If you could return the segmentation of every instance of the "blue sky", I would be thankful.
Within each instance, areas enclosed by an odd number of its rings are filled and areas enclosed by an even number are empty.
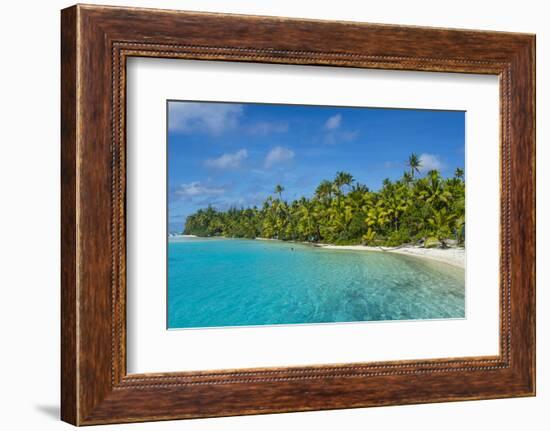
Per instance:
[[[358,181],[375,190],[379,189],[384,178],[396,179],[403,174],[408,156],[413,152],[421,156],[422,171],[437,169],[445,176],[452,176],[457,167],[464,168],[465,113],[461,111],[449,111],[361,108],[290,105],[215,103],[168,101],[168,181],[169,231],[182,231],[185,217],[200,208],[210,205],[223,210],[232,206],[243,207],[258,205],[270,194],[278,183],[284,186],[283,198],[287,200],[312,195],[317,185],[324,179],[332,180],[337,171],[348,171]]]

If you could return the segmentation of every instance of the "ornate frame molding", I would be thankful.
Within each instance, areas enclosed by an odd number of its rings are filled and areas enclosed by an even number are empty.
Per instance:
[[[534,36],[528,35],[254,17],[79,5],[62,11],[62,339],[62,419],[74,424],[90,424],[383,405],[533,395],[535,370],[534,216]],[[495,357],[442,358],[433,360],[343,364],[322,366],[126,375],[125,193],[126,59],[131,56],[388,69],[494,74],[500,76],[501,130],[501,211],[500,354]],[[220,29],[208,34],[200,29],[206,24]],[[318,36],[316,42],[307,39],[312,33]],[[326,35],[339,34],[332,42]],[[258,35],[257,28],[270,29]]]

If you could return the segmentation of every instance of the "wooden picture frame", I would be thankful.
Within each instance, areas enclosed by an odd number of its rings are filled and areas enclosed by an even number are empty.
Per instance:
[[[63,10],[61,31],[62,65],[61,119],[62,123],[62,232],[61,419],[75,425],[82,425],[360,407],[527,396],[535,395],[535,35],[383,25],[111,7],[78,5]],[[492,357],[468,357],[319,366],[127,375],[126,369],[125,274],[125,76],[126,59],[133,56],[308,65],[326,65],[342,67],[491,74],[500,76],[501,169],[500,355]]]

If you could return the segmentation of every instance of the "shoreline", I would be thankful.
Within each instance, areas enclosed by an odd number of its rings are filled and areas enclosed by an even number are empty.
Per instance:
[[[465,248],[453,247],[444,249],[440,248],[428,248],[418,247],[410,245],[406,246],[389,247],[357,245],[339,245],[294,241],[283,241],[273,238],[266,238],[258,237],[250,240],[261,241],[273,241],[287,243],[295,243],[330,250],[364,251],[379,252],[386,252],[400,254],[439,262],[463,269],[465,269]],[[172,238],[202,238],[195,235],[173,235]],[[232,239],[224,237],[214,237],[219,238]]]
[[[385,252],[393,253],[416,257],[440,262],[463,269],[465,268],[465,249],[456,247],[444,249],[440,248],[428,248],[409,246],[387,247],[389,248],[358,245],[345,245],[319,244],[318,247],[327,249],[338,250],[368,251]]]
[[[318,243],[302,242],[295,242],[315,247],[333,250],[362,251],[387,252],[422,258],[439,262],[463,269],[465,269],[465,248],[453,247],[444,249],[440,248],[427,248],[412,246],[385,247],[377,246],[353,245],[338,245]],[[254,240],[267,241],[280,241],[272,238],[263,238],[259,237]],[[294,242],[292,241],[281,241],[282,242]]]

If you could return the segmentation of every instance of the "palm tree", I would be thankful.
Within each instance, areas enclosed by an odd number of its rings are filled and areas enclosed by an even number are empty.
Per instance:
[[[414,175],[409,172],[404,172],[403,175],[402,179],[403,183],[407,185],[408,187],[414,180]]]
[[[367,215],[365,219],[365,223],[368,228],[373,228],[376,230],[381,230],[389,221],[387,212],[382,208],[382,205],[378,204],[368,210]]]
[[[315,193],[315,194],[319,199],[323,199],[328,197],[330,199],[332,194],[333,186],[331,182],[327,180],[323,180],[317,187]]]
[[[458,244],[464,244],[465,240],[465,217],[464,215],[460,215],[455,221],[454,225],[454,229],[456,238]]]
[[[442,247],[446,247],[446,243],[445,241],[451,234],[451,226],[455,225],[456,219],[455,214],[449,213],[447,212],[446,208],[442,208],[440,211],[434,210],[432,216],[428,220],[429,225],[431,226],[433,235],[439,240]]]
[[[370,244],[374,241],[376,234],[374,230],[370,227],[369,227],[366,233],[363,235],[362,240],[365,245],[369,245]]]
[[[260,236],[282,240],[296,240],[329,243],[395,245],[413,242],[421,238],[437,237],[443,247],[448,238],[455,237],[459,244],[464,244],[465,220],[465,196],[464,171],[458,168],[453,178],[443,178],[437,170],[429,171],[425,176],[414,178],[414,171],[418,172],[420,162],[414,153],[411,157],[411,172],[407,171],[397,180],[385,179],[381,188],[375,192],[355,181],[350,173],[338,172],[333,182],[324,180],[317,187],[312,198],[304,197],[288,202],[282,200],[283,186],[277,183],[272,196],[268,196],[259,209],[255,207],[234,207],[221,211],[209,205],[186,217],[184,233],[207,237],[220,235],[239,238],[254,238]]]
[[[420,159],[417,154],[413,153],[409,156],[409,157],[407,161],[407,165],[410,169],[411,176],[414,178],[414,176],[415,172],[420,173],[419,167],[420,169],[422,166]]]
[[[279,200],[282,200],[282,192],[284,191],[284,187],[279,184],[278,183],[275,187],[274,192],[275,193],[279,195]]]
[[[313,203],[304,197],[302,197],[297,203],[297,207],[294,215],[299,219],[297,221],[298,231],[302,236],[301,240],[310,241],[316,241],[320,238],[318,222],[317,221]]]
[[[341,171],[336,173],[336,176],[333,183],[339,192],[341,192],[342,187],[346,185],[348,186],[352,184],[354,180],[353,176],[349,173]]]
[[[426,185],[425,189],[418,194],[427,201],[426,202],[433,206],[438,207],[442,204],[447,204],[452,197],[452,195],[449,191],[447,187],[445,187],[445,183],[441,180],[441,176],[437,170],[432,170],[427,173],[426,180]]]
[[[357,183],[351,187],[351,192],[356,193],[364,194],[369,192],[370,191],[368,186],[365,185],[360,183]]]

